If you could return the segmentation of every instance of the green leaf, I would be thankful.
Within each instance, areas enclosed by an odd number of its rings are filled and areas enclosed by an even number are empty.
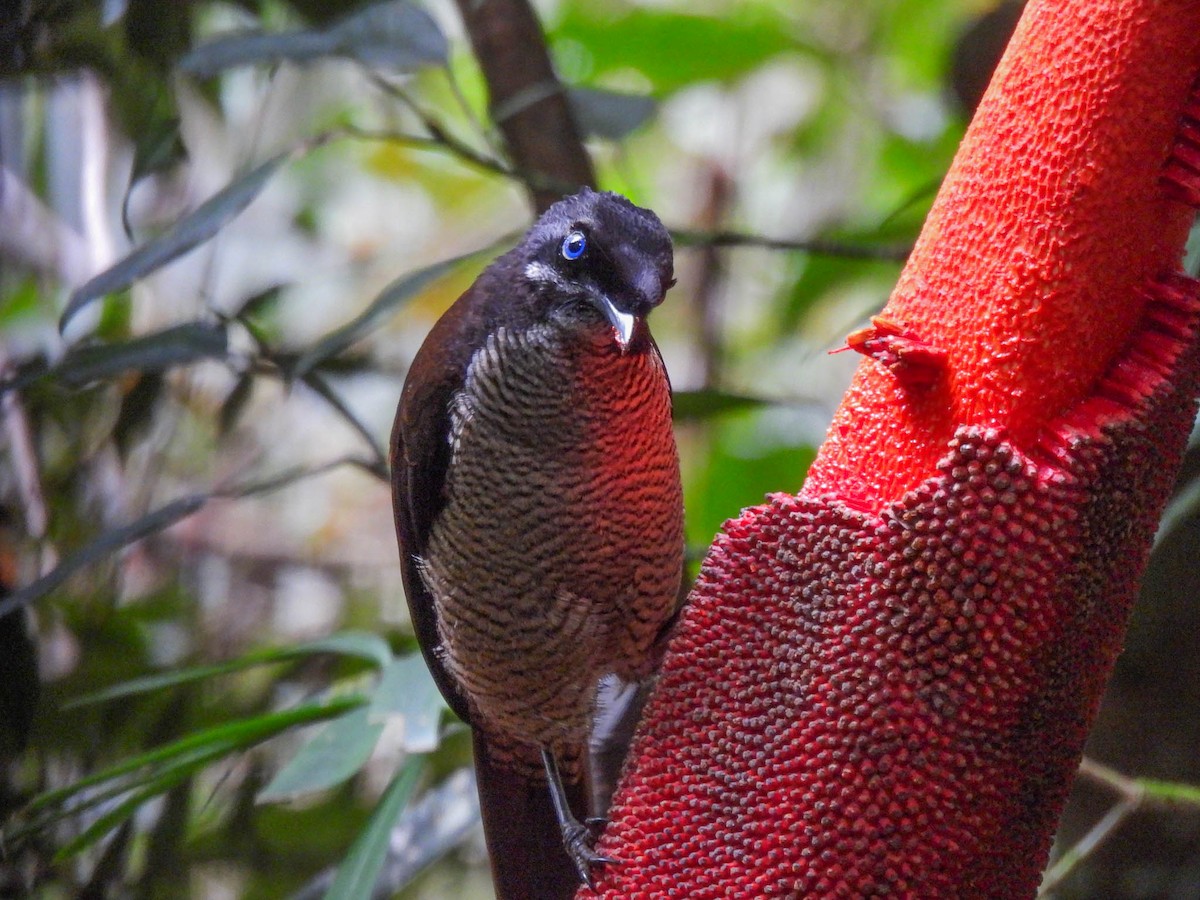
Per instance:
[[[1162,514],[1153,545],[1156,548],[1182,524],[1195,516],[1200,509],[1200,478],[1194,478],[1171,498]]]
[[[325,360],[339,353],[377,328],[398,308],[413,298],[428,285],[454,269],[460,264],[485,251],[476,251],[442,261],[406,274],[389,284],[355,319],[325,336],[299,357],[291,369],[291,377],[300,379]]]
[[[576,123],[585,136],[614,140],[622,139],[650,120],[656,112],[657,104],[652,97],[587,87],[572,87],[567,90],[567,97]]]
[[[342,57],[352,59],[369,68],[386,69],[397,72],[411,72],[423,67],[447,64],[448,44],[436,22],[425,10],[409,2],[388,2],[371,6],[349,16],[327,29],[313,29],[274,33],[252,31],[221,38],[196,48],[180,60],[178,68],[196,77],[209,78],[228,68],[253,64],[277,64],[284,61],[303,64],[326,57]]]
[[[383,671],[371,701],[369,712],[372,721],[382,721],[394,718],[400,719],[403,725],[403,748],[410,753],[430,752],[438,747],[441,713],[447,707],[420,653],[394,659]]]
[[[82,309],[101,297],[125,289],[138,279],[166,265],[209,239],[240,213],[257,197],[271,177],[294,153],[290,151],[275,156],[230,183],[192,212],[176,222],[167,231],[137,248],[110,268],[100,273],[74,291],[60,320],[60,330],[64,330],[71,319]]]
[[[54,862],[61,862],[86,849],[134,814],[148,801],[170,790],[194,774],[206,765],[230,752],[227,748],[219,746],[202,753],[197,753],[178,763],[164,768],[160,773],[148,778],[129,796],[115,807],[97,819],[79,835],[61,847],[53,856]],[[89,797],[87,803],[75,806],[53,817],[54,822],[98,804],[93,802],[96,798]],[[116,794],[128,792],[135,785],[124,785]]]
[[[63,706],[65,710],[129,697],[238,672],[257,666],[289,662],[319,654],[327,654],[360,658],[385,671],[393,660],[389,645],[383,638],[369,632],[345,631],[324,638],[301,644],[260,650],[224,663],[194,667],[134,679],[75,699]]]
[[[146,434],[154,420],[154,414],[165,387],[165,381],[161,372],[145,372],[137,378],[136,383],[122,398],[117,420],[113,429],[113,438],[121,457],[125,458],[134,441]]]
[[[77,572],[105,558],[125,546],[164,529],[195,512],[207,502],[209,495],[192,495],[172,502],[127,525],[107,531],[65,559],[44,576],[14,592],[0,602],[0,616],[6,615],[13,610],[42,598],[58,588]]]
[[[407,804],[424,764],[420,756],[409,759],[387,788],[366,826],[355,841],[345,859],[339,867],[333,883],[325,896],[325,900],[360,900],[371,895],[386,857],[391,832]]]
[[[751,409],[767,405],[770,401],[760,398],[726,393],[715,389],[703,389],[691,391],[678,391],[673,393],[673,417],[676,422],[704,420],[728,413]]]
[[[159,372],[207,358],[222,358],[227,354],[228,340],[224,326],[216,323],[193,322],[171,327],[155,333],[119,343],[97,344],[73,348],[56,366],[44,373],[70,386],[79,386],[132,371],[138,371],[144,374]]]
[[[187,158],[187,152],[180,135],[178,117],[172,108],[171,114],[165,116],[157,111],[153,114],[151,120],[136,137],[133,163],[128,186],[121,203],[121,222],[126,235],[132,240],[132,230],[128,217],[128,207],[133,188],[142,179],[170,168]]]
[[[251,747],[290,728],[341,715],[365,702],[363,696],[347,696],[332,699],[324,703],[305,704],[294,708],[228,723],[203,730],[150,751],[135,755],[67,786],[41,794],[29,803],[29,809],[36,810],[56,805],[89,788],[128,775],[134,775],[143,769],[152,768],[181,759],[195,759],[195,754],[213,753],[219,755]]]
[[[702,81],[731,81],[746,74],[778,54],[805,50],[787,13],[759,4],[740,10],[737,15],[709,15],[677,12],[665,8],[627,7],[618,12],[607,5],[577,0],[566,6],[560,22],[549,30],[552,44],[563,40],[581,44],[587,51],[597,76],[632,68],[649,78],[659,95]]]
[[[218,434],[222,437],[226,437],[233,429],[253,392],[254,382],[254,376],[249,372],[244,372],[239,377],[234,387],[222,402],[218,415]]]
[[[367,762],[384,728],[383,722],[372,722],[368,707],[360,707],[322,726],[257,795],[257,802],[267,803],[293,800],[299,797],[331,788],[349,779]]]

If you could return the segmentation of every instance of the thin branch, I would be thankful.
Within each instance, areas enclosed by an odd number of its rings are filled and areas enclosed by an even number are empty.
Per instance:
[[[681,247],[757,247],[774,250],[797,251],[818,255],[857,259],[902,262],[906,260],[912,248],[910,244],[859,244],[820,239],[782,239],[741,232],[727,231],[708,232],[680,229],[674,229],[671,235]]]
[[[1104,842],[1128,816],[1138,808],[1140,801],[1127,798],[1111,808],[1101,820],[1082,838],[1066,851],[1044,876],[1037,897],[1045,897],[1072,872],[1078,863],[1082,861]]]
[[[1170,809],[1184,807],[1200,812],[1200,787],[1181,783],[1150,779],[1132,778],[1085,756],[1080,762],[1079,775],[1115,793],[1120,799],[1081,839],[1064,851],[1055,863],[1045,874],[1037,897],[1046,897],[1071,874],[1075,867],[1097,849],[1135,811],[1147,809]]]

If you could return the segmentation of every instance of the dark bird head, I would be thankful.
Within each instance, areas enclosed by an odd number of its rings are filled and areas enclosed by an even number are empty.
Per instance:
[[[638,326],[651,309],[661,303],[668,288],[674,284],[672,242],[666,229],[652,211],[636,206],[620,195],[586,189],[554,204],[538,219],[515,252],[524,263],[523,275],[534,297],[551,304],[550,315],[571,320],[583,317],[594,318],[598,311],[611,326],[622,352],[628,348]]]

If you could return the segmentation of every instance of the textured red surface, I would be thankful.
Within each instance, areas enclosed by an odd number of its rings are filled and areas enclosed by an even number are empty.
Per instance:
[[[1033,0],[875,335],[859,335],[865,359],[802,492],[744,512],[715,542],[666,659],[599,849],[624,861],[603,870],[599,892],[610,897],[1032,897],[1089,724],[1117,653],[1155,526],[1194,418],[1200,368],[1200,286],[1176,273],[1200,185],[1200,104],[1188,89],[1200,71],[1200,3],[1186,0]]]
[[[955,430],[963,424],[1004,427],[1017,441],[1025,441],[1089,393],[1143,314],[1137,290],[1151,278],[1176,269],[1192,213],[1181,191],[1163,191],[1160,181],[1169,148],[1200,165],[1199,145],[1179,142],[1181,112],[1200,66],[1200,3],[1190,0],[1060,0],[1031,3],[978,111],[884,315],[950,357],[946,376],[927,390],[912,390],[881,364],[861,367],[804,485],[806,495],[835,494],[877,511],[930,476]]]
[[[1195,411],[1200,289],[1181,278],[1157,287],[1137,339],[1087,400],[1021,452],[997,429],[963,426],[952,440],[935,476],[877,516],[849,508],[836,499],[782,496],[732,522],[711,550],[666,664],[600,849],[625,863],[605,868],[601,889],[610,897],[1032,897],[1048,853],[1050,838],[1104,682],[1121,643],[1131,597]]]

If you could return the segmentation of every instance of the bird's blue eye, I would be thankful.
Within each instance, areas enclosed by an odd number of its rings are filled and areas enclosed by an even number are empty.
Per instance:
[[[561,253],[564,258],[571,261],[579,259],[583,254],[587,245],[586,236],[581,231],[572,231],[564,240],[561,247]]]

